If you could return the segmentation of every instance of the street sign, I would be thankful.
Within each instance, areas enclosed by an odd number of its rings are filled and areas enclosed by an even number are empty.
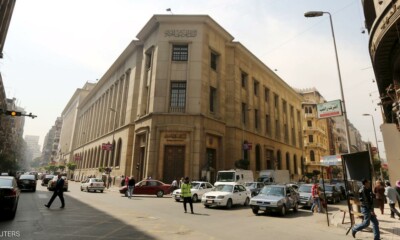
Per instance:
[[[331,117],[340,116],[342,115],[342,111],[341,100],[336,100],[328,102],[325,103],[317,104],[317,112],[318,118],[327,118]]]

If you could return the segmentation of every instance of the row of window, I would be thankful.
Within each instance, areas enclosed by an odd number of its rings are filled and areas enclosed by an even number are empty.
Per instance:
[[[108,151],[102,150],[101,146],[96,147],[96,148],[85,151],[83,154],[77,155],[80,156],[80,160],[78,161],[77,168],[80,169],[94,168],[105,167],[119,167],[120,165],[122,142],[121,138],[120,138],[117,145],[115,144],[115,140],[113,146],[116,146],[114,154],[115,158],[113,158],[112,153],[112,151]]]
[[[189,57],[188,49],[188,45],[186,44],[180,44],[178,45],[173,45],[172,48],[172,61],[188,61]],[[218,62],[218,58],[219,56],[217,53],[213,52],[211,52],[210,57],[210,66],[213,70],[217,71]]]

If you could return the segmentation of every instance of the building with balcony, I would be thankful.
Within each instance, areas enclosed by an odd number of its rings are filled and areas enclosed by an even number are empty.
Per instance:
[[[72,147],[74,157],[80,155],[81,162],[78,166],[80,178],[90,175],[99,175],[98,167],[111,167],[113,176],[134,175],[138,180],[148,176],[168,182],[188,175],[192,179],[207,179],[214,182],[216,171],[235,168],[239,159],[249,163],[248,168],[256,172],[265,169],[288,169],[293,179],[298,179],[302,172],[303,147],[302,126],[302,97],[297,93],[241,44],[235,41],[231,35],[209,16],[203,15],[154,15],[137,35],[138,40],[133,40],[101,78],[84,99],[79,103]]]
[[[396,0],[382,0],[378,1],[368,0],[363,0],[363,7],[366,27],[370,36],[369,41],[369,50],[380,98],[381,100],[379,104],[381,108],[383,120],[384,124],[380,126],[382,133],[388,165],[390,181],[394,184],[400,177],[400,173],[398,170],[400,167],[400,136],[399,128],[400,114],[400,39],[399,31],[400,19],[400,1]]]

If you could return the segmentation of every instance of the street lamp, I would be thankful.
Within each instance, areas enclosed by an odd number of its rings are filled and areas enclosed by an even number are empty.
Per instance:
[[[379,150],[377,137],[376,132],[374,121],[374,119],[373,115],[369,114],[361,114],[364,116],[371,116],[372,121],[373,125],[374,133],[375,137],[376,145],[378,156],[379,161],[381,161]],[[380,168],[380,173],[382,181],[383,181],[383,175],[382,168]]]
[[[331,14],[329,12],[317,11],[309,11],[304,14],[305,17],[319,17],[323,15],[324,14],[328,14],[329,16],[334,46],[337,66],[340,88],[343,107],[343,114],[345,122],[346,134],[348,150],[348,153],[351,153],[351,147],[350,143],[349,130],[347,117],[347,113],[345,104],[345,100],[344,96],[342,83],[340,69],[338,57],[336,44],[333,26]]]

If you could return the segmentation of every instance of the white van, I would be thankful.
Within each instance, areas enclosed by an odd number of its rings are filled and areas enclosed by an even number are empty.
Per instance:
[[[234,182],[239,183],[244,185],[246,181],[247,182],[253,182],[254,180],[253,173],[251,170],[235,169],[230,169],[232,170],[228,170],[218,171],[216,179],[214,186],[216,186],[223,183],[230,182]]]

